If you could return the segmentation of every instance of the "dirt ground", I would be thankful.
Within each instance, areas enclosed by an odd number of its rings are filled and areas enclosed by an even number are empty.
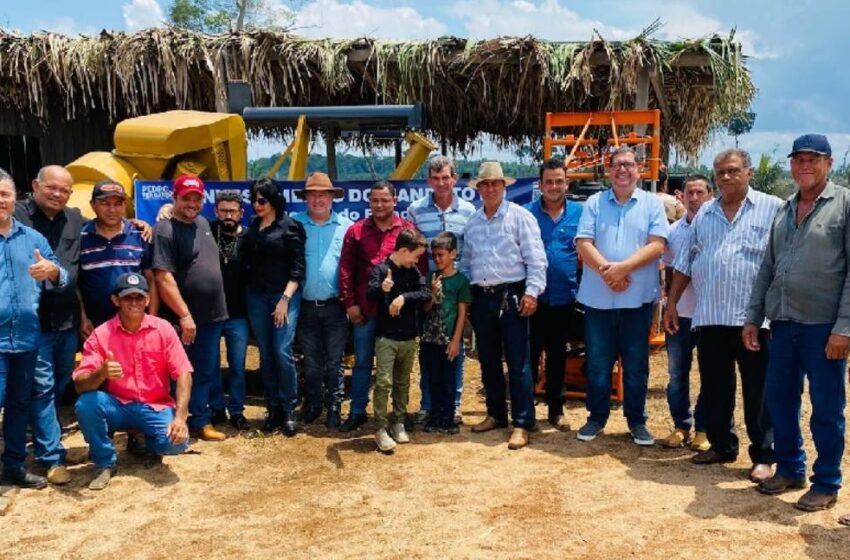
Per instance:
[[[106,491],[96,493],[85,488],[94,466],[83,462],[87,448],[79,432],[66,437],[74,480],[67,487],[5,492],[6,514],[0,517],[0,558],[364,558],[577,558],[622,560],[626,558],[703,559],[765,558],[835,560],[850,558],[850,530],[835,523],[840,512],[850,512],[850,499],[842,497],[835,509],[813,514],[800,513],[791,506],[802,490],[778,497],[761,496],[746,479],[748,464],[745,452],[734,465],[691,466],[688,451],[637,447],[629,440],[621,410],[614,410],[604,435],[589,444],[576,441],[574,431],[560,433],[543,424],[525,450],[508,451],[506,430],[472,435],[467,426],[483,418],[483,404],[476,393],[481,381],[477,362],[468,359],[463,412],[466,425],[456,437],[415,432],[411,442],[387,457],[376,452],[369,425],[349,437],[327,431],[320,422],[290,440],[280,435],[247,437],[234,434],[224,443],[193,442],[189,454],[165,459],[164,465],[149,468],[120,452],[118,474]],[[649,426],[657,437],[664,437],[671,427],[664,394],[666,362],[663,352],[654,356],[648,402]],[[570,401],[567,415],[574,430],[586,418],[582,401]],[[264,412],[256,402],[246,413],[258,426]],[[410,410],[418,408],[418,388],[413,389]],[[545,418],[545,407],[538,404],[538,418]],[[813,449],[806,429],[807,451]]]

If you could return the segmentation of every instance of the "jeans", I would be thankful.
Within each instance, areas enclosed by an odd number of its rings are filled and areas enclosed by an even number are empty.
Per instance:
[[[704,415],[702,391],[697,397],[693,415],[691,414],[689,390],[690,384],[690,373],[693,357],[693,353],[697,340],[697,334],[691,330],[691,318],[679,317],[679,330],[674,334],[667,334],[665,342],[668,359],[669,382],[666,391],[668,405],[676,428],[687,430],[695,426],[696,431],[705,433],[706,427]]]
[[[376,317],[370,317],[364,325],[353,325],[353,338],[355,353],[355,364],[352,371],[351,394],[351,402],[350,413],[357,415],[365,415],[369,397],[369,389],[375,352],[375,339],[374,334],[376,323]]]
[[[69,382],[74,368],[75,357],[78,347],[78,332],[75,327],[67,330],[45,332],[41,334],[38,349],[38,357],[33,380],[33,394],[30,412],[33,440],[33,454],[36,461],[47,467],[64,463],[66,452],[61,443],[61,428],[58,416],[59,405]]]
[[[246,396],[246,376],[245,367],[247,348],[250,332],[247,318],[233,318],[225,321],[222,330],[225,343],[229,374],[227,378],[227,392],[229,399],[226,407],[231,416],[243,415]],[[221,363],[219,351],[218,355],[217,368],[219,374],[213,377],[210,393],[210,408],[214,411],[221,411],[225,410],[224,385],[220,376]]]
[[[287,322],[279,328],[274,325],[273,312],[282,295],[283,291],[271,293],[254,291],[249,289],[247,293],[247,308],[250,324],[258,343],[260,358],[260,368],[263,381],[266,405],[269,410],[279,407],[286,413],[291,413],[295,408],[298,398],[298,383],[294,355],[292,349],[298,321],[300,305],[300,292],[296,292],[289,302],[288,307]]]
[[[429,372],[428,377],[431,401],[431,418],[435,425],[443,426],[453,422],[457,407],[455,402],[456,392],[456,379],[457,361],[461,359],[460,355],[456,357],[454,361],[449,361],[446,355],[447,346],[433,343],[423,342],[420,345],[420,369],[427,368]]]
[[[198,430],[212,422],[210,403],[213,393],[212,389],[216,379],[220,379],[220,371],[218,367],[220,359],[220,342],[224,320],[198,326],[194,342],[190,345],[185,346],[188,357],[193,367],[191,393],[190,397],[188,427],[193,430]]]
[[[135,402],[124,404],[112,395],[102,391],[89,391],[79,396],[75,407],[80,427],[86,441],[90,447],[90,455],[97,468],[108,468],[116,465],[117,454],[109,432],[133,430],[144,434],[147,451],[157,455],[175,455],[183,453],[188,447],[188,441],[181,444],[173,444],[168,439],[167,430],[174,417],[174,409],[168,408],[157,411],[145,403]]]
[[[4,472],[17,472],[25,470],[25,463],[27,455],[26,444],[26,433],[29,420],[32,400],[34,371],[36,367],[37,357],[37,348],[30,351],[17,353],[0,353],[0,386],[5,386],[5,392],[4,411],[3,428],[4,450],[1,457]]]
[[[756,352],[749,351],[744,346],[741,337],[742,327],[730,326],[704,326],[699,328],[698,355],[702,392],[704,400],[708,440],[713,450],[726,457],[738,457],[739,441],[734,425],[734,412],[736,392],[736,363],[740,371],[746,428],[750,441],[749,454],[753,463],[770,464],[774,462],[773,443],[773,431],[770,417],[764,404],[765,380],[768,356],[768,334],[766,328],[759,331],[760,350]]]
[[[297,332],[302,351],[305,376],[305,408],[321,408],[323,404],[328,409],[340,407],[344,392],[342,362],[348,335],[348,323],[342,301],[334,300],[320,304],[302,301]]]
[[[420,361],[420,389],[421,395],[420,410],[425,410],[431,412],[433,408],[430,387],[430,370],[426,360],[423,360],[420,346],[419,363]],[[464,384],[465,347],[461,344],[459,354],[453,363],[454,371],[454,402],[455,410],[459,410],[461,402]]]
[[[528,351],[529,320],[519,315],[518,303],[524,292],[524,282],[518,282],[496,290],[473,286],[473,302],[471,306],[471,318],[476,338],[486,396],[487,415],[501,422],[507,421],[507,407],[506,402],[507,390],[502,358],[507,362],[512,421],[515,427],[530,429],[534,427],[535,419],[531,373],[525,367]]]
[[[382,337],[378,337],[375,345],[376,365],[376,373],[373,408],[376,422],[379,428],[385,428],[391,423],[401,423],[405,421],[409,399],[410,375],[416,352],[416,339],[398,341]],[[393,412],[391,416],[388,412],[388,399],[391,393],[393,402]]]
[[[645,410],[649,370],[649,345],[648,341],[653,304],[647,303],[638,308],[604,309],[585,307],[585,337],[587,352],[587,389],[586,406],[589,413],[589,420],[604,426],[609,418],[612,387],[612,372],[618,356],[622,359],[624,388],[623,409],[629,428],[646,423],[647,417]]]
[[[530,319],[530,344],[532,360],[531,366],[533,378],[536,378],[536,372],[541,350],[546,352],[546,400],[548,408],[548,415],[550,419],[563,414],[564,399],[564,381],[566,362],[566,345],[571,329],[571,320],[573,313],[573,305],[550,306],[540,303],[536,312]]]
[[[834,360],[826,358],[825,349],[833,324],[804,324],[787,321],[771,322],[771,334],[765,398],[774,429],[774,449],[778,475],[802,481],[806,472],[806,455],[803,449],[800,427],[800,410],[804,376],[808,376],[812,410],[810,426],[817,454],[811,479],[813,489],[824,494],[836,494],[842,485],[841,462],[844,449],[845,420],[844,415],[847,359]]]

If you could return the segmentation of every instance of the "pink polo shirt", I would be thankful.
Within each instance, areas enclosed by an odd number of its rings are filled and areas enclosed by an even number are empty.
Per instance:
[[[193,369],[181,342],[173,326],[165,320],[146,314],[138,331],[131,333],[124,329],[117,315],[95,329],[84,344],[82,360],[72,376],[75,380],[81,375],[99,370],[105,363],[108,351],[112,352],[115,360],[123,367],[123,378],[104,381],[103,389],[123,403],[139,402],[148,404],[156,411],[177,406],[170,393],[170,380],[175,380],[182,374],[191,373]]]

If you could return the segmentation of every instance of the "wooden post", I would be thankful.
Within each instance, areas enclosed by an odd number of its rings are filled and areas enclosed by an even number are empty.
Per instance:
[[[648,109],[650,82],[650,73],[653,69],[649,66],[643,66],[638,75],[636,92],[634,110],[644,110]],[[644,144],[637,145],[636,154],[638,160],[644,160],[646,156],[646,152]],[[635,125],[635,133],[639,136],[644,136],[646,133],[646,125]],[[656,181],[652,181],[651,186],[651,191],[656,193]]]

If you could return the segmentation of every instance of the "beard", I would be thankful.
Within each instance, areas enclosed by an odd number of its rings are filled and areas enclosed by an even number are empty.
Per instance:
[[[234,234],[238,229],[240,223],[230,220],[223,220],[219,223],[224,233],[229,234]]]

